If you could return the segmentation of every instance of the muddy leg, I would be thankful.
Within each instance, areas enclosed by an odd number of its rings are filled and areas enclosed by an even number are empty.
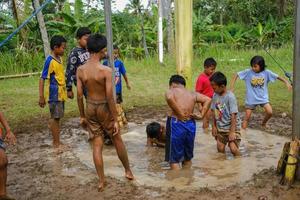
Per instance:
[[[269,103],[265,105],[264,108],[265,112],[265,116],[262,123],[262,127],[265,128],[266,128],[266,125],[269,120],[272,116],[272,108],[270,104]]]
[[[242,127],[243,129],[247,129],[249,121],[251,117],[252,111],[251,109],[246,109],[245,113],[245,117],[243,123],[242,122]]]
[[[192,161],[190,160],[186,160],[182,163],[182,167],[186,169],[190,169],[192,166]]]
[[[52,134],[53,138],[53,145],[55,148],[59,147],[60,143],[60,127],[59,123],[60,119],[50,119],[49,124],[50,130]]]
[[[231,151],[231,153],[235,156],[240,156],[240,153],[239,148],[236,144],[235,142],[231,141],[229,143],[229,147]]]
[[[0,149],[0,198],[4,196],[6,196],[6,188],[7,172],[7,163],[8,165],[7,157],[3,149]]]
[[[133,180],[134,178],[133,174],[132,173],[130,168],[129,163],[127,152],[127,151],[123,142],[120,134],[118,134],[114,136],[113,135],[112,139],[116,149],[118,156],[122,163],[125,169],[125,177],[130,180]]]
[[[220,140],[219,142],[219,139],[217,139],[217,148],[218,152],[223,153],[225,153],[225,146],[227,145],[223,144]]]
[[[171,170],[180,170],[180,167],[179,163],[170,163],[170,166]]]
[[[99,191],[103,190],[105,182],[104,171],[103,158],[102,154],[103,146],[103,138],[99,136],[96,136],[93,141],[93,158],[95,166],[99,179],[99,184],[98,189]]]
[[[205,133],[208,133],[209,123],[210,118],[211,114],[209,110],[203,118],[203,129]]]

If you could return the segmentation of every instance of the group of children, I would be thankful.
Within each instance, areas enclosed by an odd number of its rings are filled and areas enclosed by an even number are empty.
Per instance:
[[[107,42],[104,36],[97,34],[92,35],[88,28],[83,27],[78,29],[76,36],[79,45],[71,51],[68,61],[66,72],[64,74],[64,68],[62,62],[62,58],[66,45],[66,41],[64,37],[60,36],[54,36],[51,38],[50,45],[52,52],[46,59],[39,85],[39,103],[40,107],[45,107],[47,101],[49,105],[51,118],[49,122],[49,127],[53,137],[53,144],[55,148],[62,147],[60,140],[60,120],[64,115],[65,102],[68,98],[73,99],[74,95],[72,87],[73,82],[77,88],[77,100],[80,113],[80,123],[89,133],[89,137],[93,144],[93,156],[96,169],[100,180],[99,181],[98,189],[102,190],[105,184],[102,155],[103,143],[113,143],[116,149],[119,158],[124,166],[125,172],[125,177],[132,181],[133,175],[130,169],[127,153],[125,146],[120,135],[120,125],[126,123],[125,116],[120,104],[122,103],[122,94],[121,75],[125,78],[128,90],[130,87],[125,68],[122,62],[118,59],[119,55],[119,50],[117,46],[114,46],[115,72],[115,83],[117,95],[117,101],[115,102],[113,93],[112,72],[111,68],[107,67],[107,62],[101,63],[107,57],[106,48]],[[44,96],[44,85],[45,81],[47,85],[46,90],[46,96]],[[86,101],[86,109],[85,111],[83,97]],[[123,117],[118,120],[119,115]]]
[[[246,130],[253,110],[258,106],[264,107],[265,112],[265,116],[261,124],[264,129],[269,129],[267,123],[272,115],[272,108],[269,101],[268,88],[269,82],[273,82],[277,79],[281,81],[287,86],[288,90],[292,89],[291,84],[285,79],[280,77],[271,71],[266,69],[266,65],[263,57],[259,56],[254,56],[250,62],[250,68],[239,72],[233,76],[230,90],[227,89],[227,77],[221,72],[215,72],[218,63],[212,58],[207,58],[204,62],[204,71],[198,77],[195,88],[195,92],[190,92],[185,89],[185,81],[183,77],[178,75],[172,76],[170,80],[170,87],[166,94],[166,100],[173,113],[167,117],[166,127],[162,124],[155,122],[150,123],[146,128],[147,136],[147,145],[151,146],[155,144],[161,147],[165,147],[165,160],[170,163],[171,169],[180,169],[180,164],[184,167],[190,167],[193,154],[195,135],[196,130],[195,125],[195,119],[203,118],[203,129],[206,134],[209,130],[210,120],[212,125],[211,129],[212,135],[216,140],[218,152],[224,153],[227,144],[233,156],[240,156],[239,146],[241,141],[241,131]],[[237,101],[233,92],[235,83],[238,78],[244,80],[246,85],[245,114],[244,120],[242,123],[239,114]],[[194,114],[194,108],[197,104],[201,114],[199,115]]]

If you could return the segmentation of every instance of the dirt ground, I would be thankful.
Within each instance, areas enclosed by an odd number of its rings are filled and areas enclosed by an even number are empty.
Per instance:
[[[108,176],[106,189],[102,192],[97,192],[97,176],[95,171],[82,164],[71,150],[72,145],[62,153],[57,153],[51,146],[51,138],[44,119],[35,119],[34,121],[25,123],[17,128],[16,131],[18,142],[17,146],[8,148],[7,152],[9,160],[8,171],[8,194],[19,200],[24,199],[30,199],[53,200],[60,199],[64,200],[69,199],[83,200],[106,199],[172,199],[176,200],[191,199],[218,199],[222,200],[243,199],[268,199],[293,200],[300,199],[300,183],[296,183],[292,188],[288,188],[279,184],[280,177],[276,175],[274,169],[268,169],[254,175],[252,180],[246,183],[240,184],[220,190],[213,188],[204,188],[197,190],[187,190],[183,191],[172,188],[165,190],[154,187],[138,186],[126,180],[121,181]],[[140,123],[145,119],[162,118],[165,116],[166,110],[162,108],[136,108],[127,112],[128,120],[136,123]],[[291,134],[291,120],[288,118],[276,117],[271,120],[272,127],[276,130],[273,134],[278,134],[288,136]],[[258,128],[257,124],[262,116],[258,114],[254,116],[250,126],[254,128]],[[62,141],[67,141],[70,136],[66,131],[62,136]],[[63,127],[67,129],[70,127]]]

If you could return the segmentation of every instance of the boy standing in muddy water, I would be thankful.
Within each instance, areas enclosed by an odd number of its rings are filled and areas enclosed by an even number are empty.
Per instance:
[[[7,157],[5,152],[6,148],[6,144],[5,146],[4,142],[9,142],[7,143],[15,145],[16,141],[15,135],[12,132],[9,125],[4,116],[1,111],[0,113],[0,122],[1,124],[4,128],[6,132],[6,135],[4,141],[3,139],[3,135],[1,127],[0,128],[0,200],[12,200],[14,199],[8,196],[7,197],[6,190],[7,172],[7,168],[8,162]]]
[[[117,116],[116,104],[113,97],[112,72],[113,70],[100,64],[101,60],[106,57],[106,48],[107,42],[105,37],[98,34],[89,36],[87,43],[87,47],[90,54],[90,59],[81,67],[77,71],[77,98],[80,115],[80,122],[83,126],[87,126],[91,131],[93,135],[93,157],[96,170],[100,180],[99,181],[98,189],[102,190],[105,185],[102,151],[103,147],[103,136],[105,130],[111,137],[117,152],[118,156],[122,163],[125,169],[125,177],[130,180],[134,179],[133,175],[130,168],[127,152],[119,131],[120,131]],[[85,114],[83,99],[83,88],[87,89],[86,106],[86,112]]]
[[[60,36],[53,36],[50,41],[50,45],[52,52],[46,59],[42,73],[39,83],[39,106],[44,108],[46,104],[46,100],[47,99],[49,106],[51,117],[49,123],[49,127],[53,137],[53,146],[56,148],[60,147],[61,143],[60,142],[60,120],[64,115],[64,103],[67,99],[66,84],[65,82],[64,69],[61,56],[63,56],[66,45],[66,41],[64,37]],[[44,91],[44,84],[45,80],[47,80],[46,98],[45,100]]]
[[[221,72],[217,72],[210,77],[211,84],[215,92],[212,101],[211,108],[213,117],[213,121],[212,134],[215,138],[217,142],[217,150],[221,153],[225,153],[225,148],[227,143],[232,153],[235,157],[240,155],[239,146],[241,139],[240,131],[241,129],[241,122],[238,111],[238,106],[237,101],[235,95],[231,91],[227,91],[227,80],[225,75]]]
[[[170,153],[168,161],[172,170],[176,170],[180,169],[180,163],[182,163],[182,167],[190,168],[192,163],[191,161],[193,157],[194,144],[196,129],[196,124],[194,119],[201,119],[207,112],[211,103],[211,99],[208,97],[195,92],[188,91],[185,87],[186,83],[184,78],[179,75],[174,75],[170,78],[169,85],[169,89],[166,93],[166,100],[168,104],[172,111],[170,119],[171,134],[170,135]],[[201,103],[203,106],[200,116],[193,114],[194,107],[196,103]]]

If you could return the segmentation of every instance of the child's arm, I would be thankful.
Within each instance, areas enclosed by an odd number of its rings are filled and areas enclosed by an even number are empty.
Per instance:
[[[123,76],[126,83],[127,89],[130,90],[131,90],[131,87],[129,83],[128,78],[126,74],[126,72]]]
[[[154,143],[159,147],[165,147],[165,143],[160,142],[156,139],[155,138]]]
[[[83,93],[83,85],[81,79],[81,73],[82,75],[80,68],[77,71],[77,76],[76,74],[77,78],[77,102],[80,114],[80,123],[82,126],[86,126],[87,125],[86,122],[84,109],[83,96],[84,96]]]
[[[43,108],[44,108],[46,104],[44,94],[44,84],[45,80],[42,78],[40,78],[39,85],[39,106]]]
[[[74,98],[74,94],[72,88],[73,81],[72,76],[75,75],[76,75],[76,71],[78,58],[77,55],[76,56],[74,52],[71,52],[68,58],[67,69],[66,67],[65,78],[66,82],[67,94],[68,98],[72,99]]]
[[[292,91],[292,85],[289,83],[290,82],[285,79],[281,77],[277,77],[277,79],[284,83],[285,83],[285,84],[289,91]]]
[[[201,115],[202,117],[205,116],[205,115],[210,107],[211,103],[211,98],[208,97],[197,92],[195,92],[196,98],[196,103],[201,104],[202,104]]]
[[[216,122],[214,109],[213,111],[213,108],[211,113],[212,113],[213,124],[212,122],[212,136],[216,138],[217,134],[217,127]]]
[[[229,141],[234,141],[236,138],[236,133],[237,117],[237,113],[232,113],[231,116],[231,123],[229,137]]]
[[[231,81],[230,85],[230,89],[233,93],[234,89],[234,86],[236,81],[238,77],[238,76],[237,72],[236,75],[235,73]]]
[[[153,146],[153,142],[152,142],[151,138],[147,137],[147,146]]]
[[[10,127],[2,112],[0,112],[0,121],[4,128],[5,128],[6,132],[5,142],[6,141],[10,142],[9,143],[9,144],[13,144],[13,146],[16,142],[16,139],[14,135],[11,131]]]

